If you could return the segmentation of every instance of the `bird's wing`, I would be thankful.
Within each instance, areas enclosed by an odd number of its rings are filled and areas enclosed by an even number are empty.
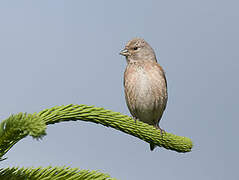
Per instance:
[[[168,99],[167,86],[167,80],[165,74],[165,72],[161,66],[157,63],[157,67],[160,72],[160,73],[163,78],[165,82],[166,88],[165,96],[163,97],[165,97],[164,104],[164,111],[166,108]]]

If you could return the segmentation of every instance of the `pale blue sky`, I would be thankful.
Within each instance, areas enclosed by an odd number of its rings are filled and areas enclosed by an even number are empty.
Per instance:
[[[35,1],[0,1],[0,79],[1,83],[0,98],[0,118],[5,120],[11,113],[26,112],[33,113],[56,105],[77,104],[95,105],[130,115],[124,101],[123,86],[123,73],[127,62],[119,53],[127,41],[134,37],[141,37],[150,43],[155,50],[160,63],[165,70],[168,82],[169,99],[167,108],[160,125],[167,131],[179,135],[191,137],[195,145],[191,153],[181,154],[160,148],[151,153],[148,144],[136,138],[110,128],[95,124],[80,121],[57,124],[48,127],[47,131],[48,135],[41,141],[35,141],[28,137],[16,144],[7,155],[8,159],[0,163],[2,167],[15,166],[31,167],[64,165],[86,169],[97,170],[108,173],[113,177],[124,180],[169,179],[192,180],[213,180],[238,179],[238,158],[239,147],[236,133],[239,127],[238,115],[239,39],[239,14],[237,1],[204,0],[198,1],[183,0],[179,1],[125,1],[77,1],[47,0]]]

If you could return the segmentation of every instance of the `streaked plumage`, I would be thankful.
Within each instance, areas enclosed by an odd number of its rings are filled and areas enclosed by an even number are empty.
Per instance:
[[[161,118],[166,107],[167,101],[167,84],[164,72],[161,66],[157,62],[155,54],[153,50],[148,43],[144,40],[139,38],[135,38],[128,42],[125,48],[120,54],[126,56],[127,62],[127,66],[124,75],[124,85],[125,97],[128,108],[133,117],[148,124],[152,125],[157,128],[161,130],[159,126],[159,122]],[[153,150],[155,145],[151,144],[149,149]]]

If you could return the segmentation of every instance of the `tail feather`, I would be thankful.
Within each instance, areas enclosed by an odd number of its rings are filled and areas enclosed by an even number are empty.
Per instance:
[[[162,129],[160,127],[157,123],[155,127],[155,128],[159,129],[162,136],[163,132],[164,133],[166,132]],[[150,144],[150,149],[152,152],[155,148],[157,146],[151,143]]]
[[[156,146],[154,144],[150,144],[150,150],[153,151]]]

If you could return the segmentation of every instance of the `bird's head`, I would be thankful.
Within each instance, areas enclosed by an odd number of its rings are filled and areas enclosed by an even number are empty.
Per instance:
[[[144,39],[139,38],[135,38],[131,40],[126,44],[126,45],[124,49],[119,53],[127,58],[127,62],[134,61],[143,61],[147,60],[156,61],[156,59],[154,51],[151,47]]]

